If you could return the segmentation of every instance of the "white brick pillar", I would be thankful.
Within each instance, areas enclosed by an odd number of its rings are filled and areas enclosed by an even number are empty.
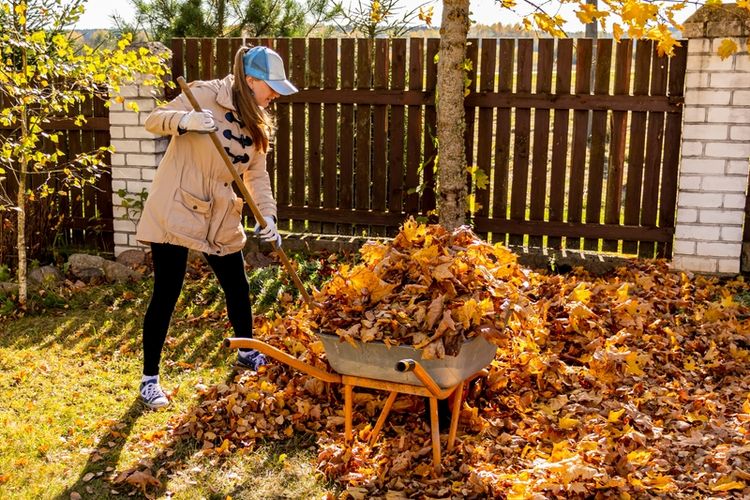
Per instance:
[[[111,159],[112,177],[115,257],[129,249],[144,248],[135,239],[136,225],[140,217],[140,210],[153,180],[156,169],[163,156],[169,141],[168,137],[153,135],[144,129],[145,119],[156,106],[158,100],[164,100],[164,90],[139,84],[140,78],[134,84],[121,86],[119,95],[125,99],[125,104],[117,103],[113,94],[110,109],[110,144],[115,149]],[[150,43],[148,49],[162,50],[168,50],[163,45]],[[130,102],[135,102],[140,110],[134,111],[126,106]]]
[[[673,261],[674,269],[713,273],[738,273],[740,269],[750,156],[750,57],[747,44],[750,33],[750,12],[727,4],[717,8],[703,7],[686,21],[684,35],[689,38],[686,81],[684,117]],[[716,51],[726,37],[732,39],[740,49],[733,55],[723,60]]]

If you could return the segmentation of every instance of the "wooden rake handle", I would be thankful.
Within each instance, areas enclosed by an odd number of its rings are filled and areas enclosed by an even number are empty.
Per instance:
[[[209,136],[215,147],[221,156],[235,183],[239,189],[244,200],[250,208],[254,217],[262,229],[267,226],[265,220],[228,156],[215,132],[209,132]],[[283,249],[282,249],[275,240],[272,244],[274,250],[280,259],[306,303],[311,303],[311,298],[295,271]],[[181,76],[176,79],[182,91],[193,107],[195,111],[202,112],[201,108],[187,84],[184,78]]]

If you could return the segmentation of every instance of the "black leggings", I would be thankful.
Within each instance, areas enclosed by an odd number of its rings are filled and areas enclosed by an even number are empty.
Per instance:
[[[158,374],[161,354],[172,315],[183,285],[187,262],[188,252],[187,248],[170,244],[151,243],[154,272],[154,285],[151,299],[145,315],[143,329],[144,375],[150,376]],[[252,315],[249,294],[249,287],[244,268],[244,262],[241,251],[224,256],[220,256],[204,254],[225,294],[228,315],[236,337],[252,337]]]

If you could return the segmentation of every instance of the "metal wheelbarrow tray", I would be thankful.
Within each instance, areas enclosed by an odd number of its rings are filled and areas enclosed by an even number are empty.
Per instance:
[[[496,348],[481,335],[479,335],[464,342],[457,356],[449,356],[439,359],[423,360],[421,350],[406,345],[390,346],[381,342],[358,342],[356,346],[342,340],[337,334],[317,334],[324,346],[329,364],[337,372],[341,374],[419,386],[423,384],[413,371],[399,371],[395,368],[399,362],[406,359],[417,360],[425,370],[442,389],[453,387],[486,367],[495,356]]]

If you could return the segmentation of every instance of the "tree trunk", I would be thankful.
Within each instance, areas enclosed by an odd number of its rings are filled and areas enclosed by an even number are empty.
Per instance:
[[[26,222],[25,218],[26,212],[26,182],[28,167],[28,156],[25,154],[21,154],[20,163],[20,173],[18,179],[17,206],[17,248],[18,266],[17,273],[19,289],[19,305],[24,309],[27,301],[27,290],[26,241],[25,236]],[[28,117],[26,108],[23,107],[21,113],[21,144],[26,144],[29,133],[28,126]],[[26,49],[22,47],[22,65],[24,70],[24,74],[27,74],[27,56]]]
[[[449,229],[453,229],[465,223],[467,189],[466,182],[464,142],[465,123],[464,102],[464,74],[463,65],[465,58],[466,40],[469,27],[469,0],[443,0],[443,6],[437,74],[437,130],[439,155],[438,160],[438,208],[440,224]]]
[[[224,31],[226,24],[226,0],[219,0],[217,3],[217,12],[216,16],[217,26],[217,32],[219,37],[223,37],[227,35],[225,35]]]

